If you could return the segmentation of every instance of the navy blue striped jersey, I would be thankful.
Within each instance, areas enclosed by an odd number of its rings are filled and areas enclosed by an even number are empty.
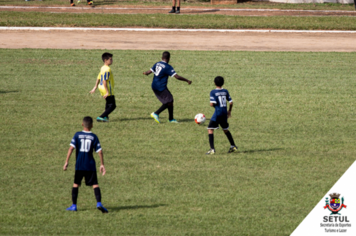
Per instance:
[[[217,119],[223,118],[227,118],[227,100],[230,104],[232,101],[232,100],[229,94],[228,90],[221,88],[223,89],[215,89],[210,92],[210,103],[216,104],[215,105],[215,111],[211,119],[213,121],[217,121]]]
[[[93,133],[89,131],[81,131],[76,133],[71,141],[70,145],[76,149],[76,170],[92,171],[96,171],[96,166],[95,161],[93,155],[93,151],[100,152],[98,151],[102,150],[98,137]]]
[[[163,61],[155,63],[151,69],[151,70],[154,74],[154,76],[152,84],[152,89],[160,91],[165,91],[163,90],[167,89],[168,78],[169,76],[173,77],[176,73],[172,66],[167,63]]]

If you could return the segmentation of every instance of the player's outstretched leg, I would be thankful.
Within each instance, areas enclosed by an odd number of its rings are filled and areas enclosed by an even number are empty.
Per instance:
[[[238,147],[235,145],[233,138],[231,134],[228,130],[224,130],[224,132],[228,139],[231,145],[229,150],[228,153],[231,153],[237,151]]]
[[[95,196],[97,201],[97,210],[98,208],[101,212],[102,210],[102,213],[108,213],[108,210],[102,205],[101,200],[101,193],[100,189],[98,185],[94,185],[93,187]]]
[[[154,112],[153,112],[149,115],[158,123],[160,123],[159,116],[160,115],[158,115]]]
[[[167,108],[167,104],[162,104],[162,106],[156,111],[151,113],[151,117],[158,123],[160,123],[159,116],[159,114]]]
[[[209,135],[209,139],[210,149],[206,154],[207,155],[211,155],[215,154],[214,141],[214,133],[213,135],[214,130],[213,129],[209,129],[208,131]]]

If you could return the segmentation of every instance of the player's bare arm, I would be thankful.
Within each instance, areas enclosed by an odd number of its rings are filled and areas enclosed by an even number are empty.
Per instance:
[[[63,170],[66,171],[67,169],[70,157],[74,149],[74,147],[70,146],[68,151],[67,156],[65,163],[63,167]]]
[[[152,73],[152,71],[150,70],[142,73],[147,76],[148,75]]]
[[[105,100],[108,96],[109,92],[108,91],[107,84],[106,80],[103,80],[103,85],[106,91],[106,93],[103,97]]]
[[[94,87],[89,93],[93,94],[96,90],[98,87],[98,85],[100,81],[98,80],[96,80],[96,83]]]
[[[228,103],[231,105],[229,105],[228,118],[232,117],[231,116],[231,113],[233,105],[233,102]]]
[[[179,80],[187,82],[189,85],[193,82],[183,77],[178,75],[179,74],[175,74],[174,77]]]
[[[100,166],[100,174],[101,172],[103,176],[104,174],[105,176],[106,170],[104,166],[104,162],[103,153],[101,149],[98,153],[100,158],[101,165]]]

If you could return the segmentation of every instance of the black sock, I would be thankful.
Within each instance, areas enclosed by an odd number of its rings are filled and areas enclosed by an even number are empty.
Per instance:
[[[180,11],[180,7],[177,7],[177,11]]]
[[[236,146],[234,142],[233,138],[230,132],[228,130],[225,134],[227,137],[229,141],[232,146]]]
[[[172,10],[175,11],[175,6],[174,7],[173,5]]]
[[[211,149],[214,149],[214,134],[209,134],[209,141]]]
[[[168,106],[169,116],[169,120],[173,120],[174,119],[173,116],[173,104],[172,106]]]
[[[78,186],[77,188],[73,187],[72,190],[72,200],[73,204],[77,204],[78,192]]]
[[[94,192],[97,202],[101,202],[101,192],[99,187],[95,188],[94,187]]]
[[[71,5],[73,2],[73,0],[70,0]]]
[[[168,107],[167,104],[164,104],[154,113],[158,115]]]

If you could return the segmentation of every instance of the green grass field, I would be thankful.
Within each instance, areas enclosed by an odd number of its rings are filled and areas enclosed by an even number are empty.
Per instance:
[[[212,52],[172,51],[171,63],[179,74],[193,80],[192,86],[170,78],[169,87],[175,98],[175,117],[180,124],[169,124],[167,111],[161,114],[162,125],[156,124],[148,115],[160,106],[150,87],[152,76],[145,77],[141,74],[160,59],[161,51],[114,51],[114,63],[112,67],[116,84],[115,89],[117,108],[110,117],[111,123],[95,123],[93,130],[99,137],[104,151],[107,175],[98,177],[104,204],[111,213],[104,215],[95,208],[95,198],[91,188],[83,186],[79,189],[78,212],[66,212],[65,208],[71,204],[71,188],[73,180],[75,157],[71,159],[68,172],[62,170],[70,141],[75,132],[81,130],[81,121],[84,116],[96,117],[102,112],[105,104],[98,94],[89,95],[101,66],[101,50],[14,50],[0,49],[0,113],[1,125],[0,160],[1,204],[0,235],[234,235],[289,235],[355,159],[356,150],[354,138],[356,90],[355,69],[356,53],[228,52]],[[230,129],[239,147],[239,153],[227,154],[229,144],[221,129],[215,133],[217,155],[213,156],[203,155],[209,148],[206,127],[209,120],[201,127],[193,122],[195,114],[202,112],[209,118],[214,112],[209,106],[209,91],[214,88],[212,78],[221,74],[226,80],[225,88],[229,90],[235,104],[230,122]]]
[[[343,17],[331,16],[294,17],[288,16],[272,16],[268,17],[262,16],[237,16],[215,15],[179,15],[157,14],[93,14],[84,13],[82,14],[64,13],[51,13],[29,12],[8,12],[4,11],[0,13],[0,26],[26,26],[47,27],[51,26],[60,27],[150,27],[155,28],[159,27],[164,28],[197,28],[220,29],[285,29],[308,30],[356,30],[356,22],[354,17],[342,16]]]
[[[316,3],[290,4],[286,3],[258,2],[240,2],[237,4],[233,4],[229,5],[225,4],[221,5],[211,5],[209,0],[188,0],[186,1],[182,1],[182,8],[186,7],[197,6],[204,7],[227,8],[240,8],[263,9],[288,9],[311,10],[347,10],[352,11],[355,9],[353,4],[322,3],[324,4]],[[128,6],[132,5],[139,6],[170,6],[171,1],[167,0],[125,0],[94,0],[95,6]],[[35,5],[42,6],[68,6],[68,0],[43,0],[41,1],[37,0],[26,2],[22,0],[1,0],[0,5],[16,5],[31,6]]]

